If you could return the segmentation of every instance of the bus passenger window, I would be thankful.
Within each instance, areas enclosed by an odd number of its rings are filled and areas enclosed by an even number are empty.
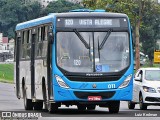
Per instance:
[[[43,41],[42,52],[42,57],[46,57],[47,53],[48,43],[48,41]]]
[[[31,55],[30,51],[31,53],[31,37],[32,33],[31,35],[31,30],[28,31],[28,36],[26,48],[26,58],[30,58],[30,53]]]
[[[24,54],[25,50],[25,44],[24,46],[25,37],[25,32],[23,32],[22,44],[21,42],[22,45],[21,46],[22,53],[21,51],[21,59],[22,59],[26,58],[24,56],[25,52]]]
[[[41,41],[44,41],[45,39],[45,27],[43,27],[45,26],[41,27]]]
[[[28,45],[27,47],[28,44],[27,43],[29,39],[29,31],[24,31],[23,34],[22,49],[22,59],[25,59],[27,55],[27,49]]]
[[[43,45],[42,40],[42,27],[38,28],[38,35],[37,48],[36,53],[37,51],[36,55],[38,58],[41,57],[42,53],[42,43]]]
[[[48,32],[49,26],[45,26],[45,38],[44,36],[45,39],[43,40],[48,40]]]
[[[47,36],[48,32],[48,26],[43,27],[45,28],[43,32],[45,33],[43,33],[44,37],[42,49],[42,57],[46,57],[47,53],[48,43],[48,34]]]
[[[37,57],[41,57],[42,51],[42,42],[38,42],[37,49],[36,53],[37,51]]]

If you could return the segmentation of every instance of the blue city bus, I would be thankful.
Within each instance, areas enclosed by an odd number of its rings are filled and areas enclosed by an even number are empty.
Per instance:
[[[129,20],[126,14],[118,13],[112,13],[94,10],[74,10],[67,13],[52,13],[47,16],[21,23],[16,26],[15,57],[15,68],[14,77],[17,98],[24,98],[24,106],[26,110],[36,110],[47,109],[51,113],[56,112],[61,105],[65,105],[68,107],[75,104],[79,110],[94,110],[96,106],[109,108],[109,113],[119,113],[120,101],[128,101],[132,100],[133,78],[133,52],[131,26]]]

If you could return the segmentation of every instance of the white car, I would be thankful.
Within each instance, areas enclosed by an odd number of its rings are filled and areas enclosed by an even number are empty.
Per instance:
[[[14,59],[8,59],[6,60],[4,61],[6,62],[14,62]]]
[[[160,68],[140,68],[136,73],[134,77],[133,86],[133,100],[128,102],[128,107],[129,109],[133,109],[135,108],[135,104],[139,104],[141,110],[146,110],[148,105],[159,105],[160,107]]]

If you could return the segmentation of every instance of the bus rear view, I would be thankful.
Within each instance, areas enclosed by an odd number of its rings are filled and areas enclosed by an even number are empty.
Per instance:
[[[79,110],[94,110],[96,106],[103,107],[108,107],[110,113],[118,113],[120,106],[120,101],[128,101],[132,100],[133,78],[133,57],[131,29],[129,20],[127,15],[118,13],[96,12],[72,12],[66,13],[50,14],[49,17],[53,17],[52,22],[52,26],[50,31],[53,35],[48,38],[53,42],[49,42],[48,46],[47,51],[48,56],[46,61],[47,65],[46,71],[44,71],[47,76],[45,83],[47,83],[42,85],[42,88],[48,88],[47,91],[41,93],[42,97],[43,96],[40,100],[47,104],[47,108],[51,113],[57,111],[62,104],[68,106],[72,105],[76,105]],[[35,88],[34,97],[31,97],[32,102],[36,102],[36,93],[38,93]],[[38,77],[37,78],[35,74],[35,82]],[[36,65],[35,67],[35,73],[36,71]]]

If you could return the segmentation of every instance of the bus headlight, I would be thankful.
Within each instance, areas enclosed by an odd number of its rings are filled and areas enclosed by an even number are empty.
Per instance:
[[[132,77],[132,74],[131,74],[128,76],[127,77],[124,81],[119,87],[120,88],[122,88],[127,87]]]
[[[60,76],[56,75],[55,76],[55,77],[57,81],[57,83],[58,83],[60,87],[65,88],[67,88],[68,90],[69,87],[63,80]]]

